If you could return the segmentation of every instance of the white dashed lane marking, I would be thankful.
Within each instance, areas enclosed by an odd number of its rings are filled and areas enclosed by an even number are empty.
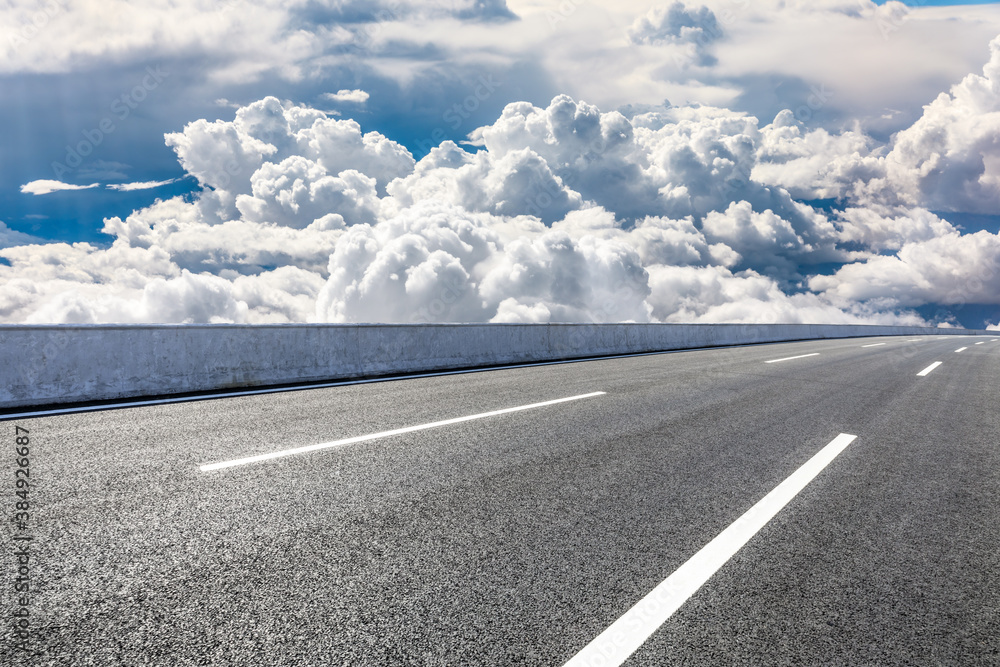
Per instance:
[[[937,368],[942,365],[943,362],[937,361],[932,364],[920,372],[918,376],[924,377],[928,375],[932,372]]]
[[[821,353],[812,353],[810,354],[800,355],[796,356],[778,359],[766,361],[768,364],[794,360],[799,359],[815,356],[817,356]]]
[[[840,434],[674,572],[566,663],[565,667],[619,667],[711,577],[849,445],[857,438],[853,435]]]
[[[559,399],[444,420],[420,425],[405,427],[388,431],[348,438],[340,440],[273,452],[217,463],[201,465],[200,470],[204,472],[210,471],[306,453],[418,431],[441,427],[484,418],[544,407],[604,395],[606,392],[595,392],[587,394]]]

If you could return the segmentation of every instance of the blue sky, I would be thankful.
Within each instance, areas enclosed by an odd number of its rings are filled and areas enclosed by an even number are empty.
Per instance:
[[[836,0],[801,2],[726,0],[681,3],[496,0],[225,2],[151,0],[140,9],[122,1],[50,0],[43,4],[16,1],[0,11],[0,40],[8,53],[0,68],[0,126],[6,129],[0,156],[0,277],[7,295],[0,303],[3,321],[579,321],[858,321],[987,324],[1000,323],[991,255],[998,227],[995,173],[990,42],[1000,34],[999,3],[879,2]],[[610,152],[578,141],[586,130],[576,122],[628,140]],[[977,257],[970,267],[933,268],[928,257]],[[618,285],[621,308],[608,309],[601,280]],[[475,227],[456,250],[439,235]],[[327,119],[315,127],[297,127],[300,117]],[[933,142],[945,129],[950,134],[945,152]]]
[[[902,3],[912,7],[935,6],[977,5],[993,4],[997,4],[989,0],[909,0]],[[891,0],[876,0],[876,4],[882,5]]]

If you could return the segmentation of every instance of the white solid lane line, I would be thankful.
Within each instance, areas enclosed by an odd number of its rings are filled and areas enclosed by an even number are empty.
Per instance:
[[[958,349],[954,352],[958,353],[962,352],[968,349],[968,347],[963,347]]]
[[[718,570],[849,445],[857,438],[853,435],[841,434],[832,441],[692,557],[571,659],[564,667],[619,667],[678,609]]]
[[[764,362],[769,364],[772,363],[776,363],[809,357],[817,356],[821,353],[812,353],[808,354],[779,359],[771,360]]]
[[[592,393],[477,414],[371,434],[353,437],[335,441],[256,455],[224,462],[201,465],[200,470],[204,472],[210,471],[294,455],[408,433],[417,431],[424,430],[500,415],[544,407],[604,395],[605,391]]]
[[[885,345],[888,343],[877,343],[875,344],[863,345],[862,348],[866,348]]]
[[[937,361],[932,364],[917,374],[922,377],[929,375],[932,372],[944,362]]]

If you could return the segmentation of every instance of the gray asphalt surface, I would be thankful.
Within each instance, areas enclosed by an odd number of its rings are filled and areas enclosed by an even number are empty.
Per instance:
[[[624,664],[639,665],[1000,665],[1000,344],[987,337],[812,341],[615,359],[0,422],[9,473],[0,492],[12,505],[14,425],[31,430],[32,657],[3,644],[0,665],[562,665],[671,573],[841,432],[858,438],[714,576]],[[607,395],[212,472],[201,472],[198,465],[597,391]],[[15,569],[9,521],[2,601],[10,610]],[[816,352],[818,356],[771,364],[764,361]],[[944,363],[925,378],[916,374],[936,360]]]

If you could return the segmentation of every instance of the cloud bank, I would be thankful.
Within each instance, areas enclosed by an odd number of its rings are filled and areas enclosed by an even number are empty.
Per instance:
[[[195,197],[176,197],[103,223],[111,245],[36,243],[17,238],[0,245],[0,318],[8,322],[806,322],[926,323],[913,309],[928,304],[1000,304],[1000,237],[987,232],[966,234],[931,211],[995,211],[1000,204],[1000,154],[1000,40],[995,40],[984,73],[970,75],[925,107],[923,116],[886,145],[858,130],[809,129],[789,109],[765,124],[745,113],[710,106],[650,107],[626,115],[560,94],[544,106],[509,103],[494,122],[469,133],[470,151],[448,140],[419,160],[393,139],[318,110],[268,97],[239,108],[232,120],[197,120],[165,138],[185,171],[203,187]],[[636,21],[628,38],[646,45],[687,43],[711,57],[713,13],[674,5]],[[475,3],[484,20],[503,20],[503,3]],[[57,184],[36,181],[24,187],[37,193],[59,189]],[[842,205],[831,210],[804,202],[837,198]],[[344,89],[342,100],[362,97]]]

